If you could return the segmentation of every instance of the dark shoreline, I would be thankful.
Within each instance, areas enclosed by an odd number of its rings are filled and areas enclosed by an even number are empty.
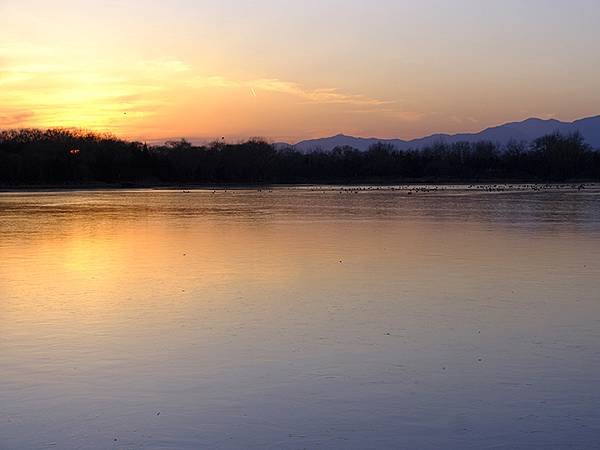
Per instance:
[[[425,181],[405,180],[401,181],[365,180],[351,182],[331,180],[319,182],[273,183],[204,183],[200,184],[188,183],[181,184],[175,183],[100,183],[69,185],[38,185],[0,186],[0,193],[37,192],[101,191],[106,190],[118,191],[139,190],[213,190],[217,191],[238,190],[258,190],[288,188],[318,188],[333,187],[350,189],[360,187],[397,188],[397,190],[408,190],[429,187],[437,188],[447,186],[458,186],[474,190],[505,190],[510,187],[521,188],[526,186],[535,187],[537,191],[562,190],[573,190],[600,189],[600,183],[594,180],[571,180],[563,182],[550,182],[526,180],[499,180],[481,181],[449,180]]]
[[[280,149],[262,140],[252,140],[236,144],[214,143],[208,146],[196,147],[186,141],[170,142],[158,147],[99,135],[63,130],[14,130],[0,133],[0,189],[20,190],[27,189],[71,189],[218,188],[248,186],[335,184],[340,185],[440,184],[557,183],[581,183],[600,180],[600,152],[590,148],[579,134],[568,135],[552,134],[538,139],[531,143],[514,143],[504,146],[490,142],[447,144],[442,143],[417,150],[400,151],[389,145],[377,144],[365,152],[344,146],[329,152],[318,151],[303,153],[293,149]]]

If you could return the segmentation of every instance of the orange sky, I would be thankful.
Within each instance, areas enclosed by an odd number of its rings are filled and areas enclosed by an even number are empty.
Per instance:
[[[177,137],[208,140],[222,135],[232,140],[253,136],[290,141],[339,133],[367,136],[411,138],[435,132],[476,131],[495,124],[535,116],[567,120],[598,114],[600,59],[589,45],[600,40],[600,3],[584,0],[568,3],[550,0],[542,5],[536,2],[459,0],[452,2],[433,0],[422,2],[381,0],[373,1],[309,0],[302,2],[224,0],[220,2],[177,0],[159,6],[138,0],[48,1],[34,0],[4,0],[0,5],[0,128],[25,127],[83,127],[131,138],[155,140]]]

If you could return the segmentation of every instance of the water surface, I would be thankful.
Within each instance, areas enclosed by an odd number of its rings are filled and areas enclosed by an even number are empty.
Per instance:
[[[499,193],[460,188],[414,193],[393,189],[342,190],[331,187],[254,190],[33,192],[0,194],[0,449],[365,449],[598,448],[600,441],[600,191],[508,189]]]

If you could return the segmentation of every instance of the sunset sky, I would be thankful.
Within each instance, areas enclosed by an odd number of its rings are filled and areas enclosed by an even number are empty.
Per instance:
[[[290,141],[339,133],[367,136],[412,138],[435,132],[477,131],[491,125],[533,116],[569,120],[600,113],[600,2],[596,0],[423,0],[417,1],[395,0],[175,0],[156,2],[136,0],[1,0],[0,13],[0,128],[31,127],[78,127],[111,132],[126,138],[153,140],[180,137],[199,140],[225,136],[230,140],[254,136]]]

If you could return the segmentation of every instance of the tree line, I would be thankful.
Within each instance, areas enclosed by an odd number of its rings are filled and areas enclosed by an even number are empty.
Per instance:
[[[579,133],[564,135],[557,133],[542,137],[530,143],[512,142],[504,146],[489,142],[447,144],[442,142],[426,148],[401,151],[382,143],[373,146],[365,153],[350,147],[340,147],[328,152],[318,150],[310,153],[302,153],[291,148],[278,148],[263,140],[255,139],[235,144],[217,142],[202,146],[195,146],[184,140],[149,146],[143,143],[123,140],[110,135],[61,129],[22,129],[0,131],[0,186],[62,186],[102,184],[141,185],[182,184],[309,183],[395,182],[492,181],[524,181],[557,182],[573,180],[600,181],[600,152],[590,148]]]

